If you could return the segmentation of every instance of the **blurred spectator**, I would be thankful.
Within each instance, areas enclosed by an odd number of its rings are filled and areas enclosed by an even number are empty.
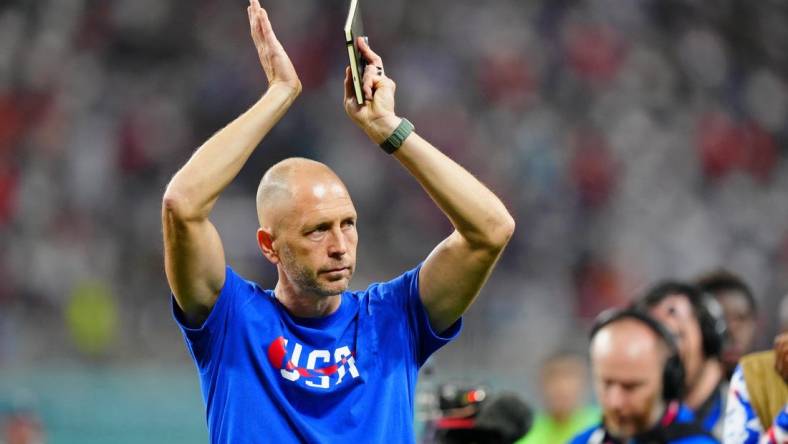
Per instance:
[[[539,385],[542,389],[544,410],[538,414],[530,431],[523,438],[519,440],[517,444],[550,444],[559,442],[564,443],[581,431],[598,422],[600,418],[600,414],[597,408],[584,405],[584,399],[588,386],[588,369],[584,358],[576,353],[568,352],[559,352],[547,358],[543,363],[541,368]]]
[[[112,295],[106,283],[98,281],[87,281],[78,283],[72,291],[71,297],[67,305],[66,311],[67,325],[76,349],[86,356],[96,357],[105,356],[115,339],[117,332],[117,309]]]
[[[678,350],[685,370],[684,385],[686,389],[682,401],[693,411],[698,422],[704,429],[718,437],[722,437],[722,429],[725,397],[727,388],[722,362],[720,358],[725,331],[724,321],[721,309],[714,299],[701,293],[697,288],[685,283],[676,281],[664,281],[656,284],[650,288],[639,302],[640,306],[666,327],[675,336]]]
[[[788,442],[788,333],[783,333],[775,339],[773,350],[749,354],[743,358],[733,374],[729,390],[725,418],[723,443],[728,444],[783,444]]]
[[[710,179],[720,179],[726,175],[735,171],[743,171],[762,181],[767,181],[777,164],[777,145],[773,137],[759,125],[755,122],[738,122],[733,120],[731,116],[718,112],[713,112],[703,116],[700,120],[698,131],[698,147],[704,172]]]
[[[726,270],[721,269],[704,274],[698,277],[695,283],[701,292],[710,294],[718,301],[722,308],[725,320],[727,335],[721,357],[726,370],[726,378],[730,378],[740,358],[744,355],[753,351],[757,322],[757,308],[756,301],[749,286],[738,276]]]
[[[644,444],[659,443],[712,443],[717,442],[695,422],[692,412],[679,401],[683,384],[683,368],[672,335],[657,321],[640,311],[614,309],[602,313],[596,320],[590,332],[590,352],[594,387],[603,412],[603,422],[574,437],[571,444],[612,443]]]

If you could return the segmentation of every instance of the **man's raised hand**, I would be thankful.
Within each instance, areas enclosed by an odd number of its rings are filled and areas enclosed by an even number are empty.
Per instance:
[[[274,33],[266,11],[261,6],[258,0],[250,0],[250,4],[247,9],[249,18],[251,34],[262,66],[265,72],[270,88],[276,85],[282,85],[290,88],[299,94],[301,90],[301,83],[290,59]]]
[[[344,106],[347,113],[375,143],[379,144],[388,138],[401,121],[395,114],[395,99],[394,95],[396,87],[395,82],[386,76],[381,57],[373,51],[362,37],[358,37],[358,46],[367,63],[362,79],[362,89],[365,101],[363,105],[357,105],[349,66],[346,70],[344,84]]]

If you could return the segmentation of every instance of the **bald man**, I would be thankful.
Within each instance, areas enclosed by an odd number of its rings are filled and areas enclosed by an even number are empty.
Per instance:
[[[574,438],[572,444],[626,443],[631,444],[674,443],[678,444],[713,443],[718,442],[695,423],[692,412],[678,401],[681,393],[682,369],[675,345],[669,332],[657,322],[644,313],[632,310],[614,310],[602,313],[592,328],[590,350],[594,388],[603,412],[603,421]]]
[[[301,84],[287,54],[276,39],[267,15],[256,0],[250,0],[248,12],[252,36],[269,84],[267,91],[250,109],[204,143],[172,179],[164,195],[162,212],[166,275],[172,291],[174,314],[199,371],[211,442],[275,443],[414,443],[413,406],[418,369],[432,353],[459,334],[462,315],[479,292],[514,230],[514,221],[498,198],[474,177],[419,136],[408,122],[394,114],[394,82],[385,75],[381,59],[361,40],[360,48],[369,65],[363,76],[364,105],[356,104],[349,73],[346,69],[344,106],[349,117],[376,143],[390,153],[415,177],[456,228],[421,264],[390,281],[372,285],[363,291],[346,291],[356,266],[357,212],[345,186],[332,170],[319,162],[297,158],[283,160],[264,173],[257,195],[259,223],[256,239],[262,254],[277,268],[277,281],[269,291],[239,276],[226,263],[220,236],[209,218],[215,202],[268,131],[278,122],[301,91]]]

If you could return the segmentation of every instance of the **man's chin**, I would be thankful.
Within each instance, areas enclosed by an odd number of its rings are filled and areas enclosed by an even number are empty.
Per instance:
[[[336,280],[329,280],[321,285],[321,289],[323,294],[330,296],[341,294],[349,288],[350,276],[349,276]]]
[[[637,431],[635,426],[629,423],[620,423],[612,424],[608,423],[606,426],[607,431],[614,437],[621,440],[626,440],[631,438],[637,434]]]

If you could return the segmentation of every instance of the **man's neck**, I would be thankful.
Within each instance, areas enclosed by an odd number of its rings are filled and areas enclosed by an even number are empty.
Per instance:
[[[724,374],[722,365],[717,359],[706,359],[700,374],[694,384],[687,389],[687,393],[684,398],[684,402],[691,410],[696,410],[714,393],[722,379]]]
[[[341,294],[333,295],[329,296],[321,295],[299,289],[285,280],[280,278],[274,290],[277,299],[291,315],[304,318],[315,318],[328,316],[333,313],[339,308],[341,301]]]

